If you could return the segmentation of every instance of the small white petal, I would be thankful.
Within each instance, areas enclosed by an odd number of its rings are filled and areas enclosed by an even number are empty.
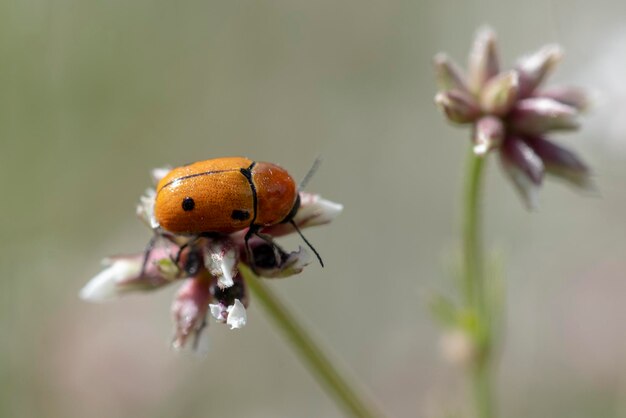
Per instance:
[[[323,198],[319,195],[307,193],[301,193],[301,205],[293,221],[301,228],[326,224],[335,219],[343,210],[343,205]]]
[[[218,278],[217,282],[220,288],[228,288],[234,285],[233,277],[232,273],[235,265],[235,257],[231,258],[224,258],[221,264],[222,270],[222,276]]]
[[[81,299],[96,302],[113,299],[123,293],[123,289],[118,286],[119,283],[137,276],[141,270],[141,261],[136,259],[117,259],[104,261],[109,266],[94,277],[81,289],[79,294]]]
[[[154,214],[154,208],[156,195],[156,191],[152,188],[148,188],[142,196],[140,197],[140,201],[137,207],[136,212],[139,217],[152,229],[156,229],[160,227],[159,223],[156,218]]]
[[[234,304],[228,307],[228,316],[226,322],[232,329],[237,329],[241,328],[246,325],[247,319],[247,315],[246,310],[243,304],[238,300],[240,299],[235,299]]]
[[[223,309],[226,308],[221,304],[209,304],[210,312],[213,317],[219,322],[225,322],[223,313],[227,310]]]
[[[168,166],[157,168],[151,170],[151,176],[153,181],[155,185],[172,170],[172,167]]]
[[[238,255],[235,245],[231,242],[227,240],[213,240],[208,246],[204,254],[204,262],[205,266],[211,275],[217,278],[219,288],[226,288],[230,287],[234,284],[233,277],[237,275],[238,271],[237,269]]]

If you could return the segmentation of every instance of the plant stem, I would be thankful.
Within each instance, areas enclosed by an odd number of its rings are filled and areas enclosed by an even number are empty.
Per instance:
[[[483,260],[482,239],[480,231],[481,218],[480,211],[481,182],[485,159],[476,155],[470,149],[464,194],[463,243],[464,279],[464,290],[465,302],[468,307],[482,307],[483,302],[482,287]]]
[[[472,389],[477,418],[494,418],[494,409],[492,393],[492,338],[491,321],[486,292],[484,271],[483,266],[484,256],[481,231],[481,197],[482,175],[485,165],[485,158],[474,154],[470,148],[464,194],[463,243],[463,266],[464,274],[463,291],[466,308],[475,315],[476,323],[474,339],[477,349],[476,359],[470,368]]]
[[[337,370],[330,360],[322,351],[319,346],[297,321],[287,308],[271,290],[248,269],[244,267],[240,269],[249,288],[254,295],[255,299],[259,301],[269,315],[283,332],[295,350],[300,356],[325,390],[346,413],[355,417],[372,418],[382,416],[369,405]]]

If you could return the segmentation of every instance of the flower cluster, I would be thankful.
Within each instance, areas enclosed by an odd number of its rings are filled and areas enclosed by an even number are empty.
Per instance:
[[[548,140],[546,134],[553,131],[573,130],[578,128],[577,115],[588,106],[587,96],[580,90],[573,87],[540,88],[541,84],[553,70],[562,57],[562,49],[557,45],[547,45],[536,52],[520,59],[514,69],[506,71],[500,69],[495,33],[486,27],[479,31],[470,54],[467,75],[444,54],[438,54],[434,60],[440,92],[435,96],[435,101],[450,121],[460,124],[471,124],[473,128],[472,137],[475,154],[483,156],[492,150],[498,150],[503,167],[529,208],[537,207],[537,193],[545,173],[559,177],[578,187],[591,188],[589,169],[574,153]]]
[[[300,273],[311,260],[309,253],[302,247],[293,252],[287,252],[273,241],[273,237],[283,236],[295,231],[291,224],[279,224],[261,229],[263,239],[255,235],[249,242],[251,252],[247,252],[245,246],[245,230],[228,235],[212,237],[191,237],[171,234],[160,227],[154,216],[155,189],[150,187],[141,198],[136,214],[156,233],[147,252],[111,257],[104,260],[105,268],[80,290],[81,298],[90,301],[104,301],[131,292],[156,290],[176,281],[182,283],[171,307],[175,325],[174,348],[182,348],[191,338],[196,346],[209,314],[218,322],[228,324],[232,330],[243,327],[247,321],[246,309],[249,303],[247,288],[238,268],[240,263],[248,265],[260,276],[270,278],[285,277]],[[342,205],[323,199],[318,195],[300,192],[301,205],[293,220],[300,229],[329,223],[343,210]],[[168,169],[156,169],[152,173],[155,184],[167,173]]]

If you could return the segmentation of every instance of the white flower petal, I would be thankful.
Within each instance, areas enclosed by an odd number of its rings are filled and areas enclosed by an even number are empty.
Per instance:
[[[247,315],[246,310],[243,304],[238,300],[240,299],[235,299],[235,303],[227,308],[228,314],[226,322],[232,329],[237,329],[241,328],[246,325],[247,321]]]
[[[152,188],[148,188],[145,192],[140,198],[140,201],[136,209],[136,213],[140,218],[145,223],[152,229],[156,229],[160,227],[160,226],[154,214],[154,208],[156,195],[156,191]]]
[[[109,266],[94,277],[81,289],[79,294],[81,299],[94,302],[109,300],[114,298],[123,293],[124,289],[119,286],[121,282],[131,279],[139,275],[141,270],[141,260],[137,259],[117,259],[104,261]]]
[[[233,278],[238,272],[237,268],[238,254],[236,246],[230,240],[216,240],[211,241],[204,253],[204,262],[205,266],[211,275],[216,278],[220,288],[226,288],[231,287],[234,283]]]
[[[153,181],[155,185],[172,170],[172,166],[166,166],[164,167],[156,168],[152,170],[151,171],[151,176]]]
[[[319,195],[307,193],[300,193],[301,205],[293,221],[301,228],[326,224],[335,219],[343,210],[343,205],[323,198]]]
[[[225,307],[221,304],[209,304],[210,312],[213,317],[219,322],[225,322],[223,313],[227,311],[226,310]]]

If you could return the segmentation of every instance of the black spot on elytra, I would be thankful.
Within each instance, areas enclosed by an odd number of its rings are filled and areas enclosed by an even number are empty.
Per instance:
[[[195,201],[190,197],[185,197],[182,202],[182,209],[185,211],[190,211],[194,209],[195,205]]]
[[[240,221],[244,221],[250,218],[250,214],[248,211],[242,210],[233,210],[231,216],[232,219]]]

